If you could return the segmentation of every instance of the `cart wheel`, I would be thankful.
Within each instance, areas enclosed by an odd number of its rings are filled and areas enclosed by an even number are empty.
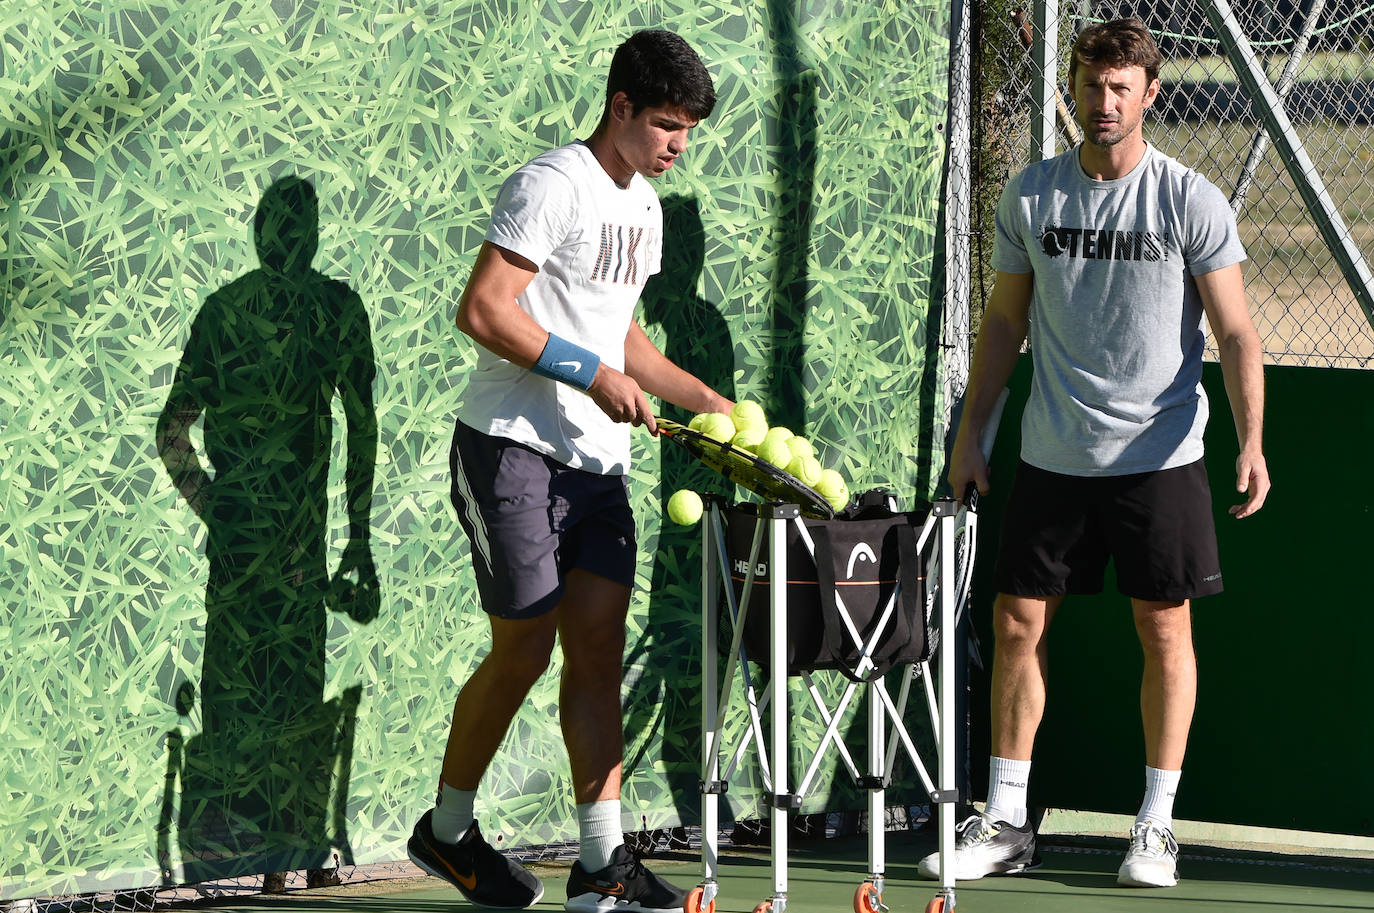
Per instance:
[[[771,900],[762,902],[754,908],[753,913],[771,913],[772,907],[772,902]]]
[[[878,913],[881,909],[881,896],[871,881],[867,881],[858,886],[853,896],[853,906],[855,913]]]
[[[685,899],[684,908],[685,913],[715,913],[715,899],[711,900],[709,904],[703,905],[704,887],[698,886],[689,891]]]
[[[946,908],[944,895],[937,895],[927,905],[925,913],[945,913]]]

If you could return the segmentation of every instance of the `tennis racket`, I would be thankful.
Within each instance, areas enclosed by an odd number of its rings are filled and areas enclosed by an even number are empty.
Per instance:
[[[822,519],[833,519],[835,511],[819,493],[779,467],[727,442],[718,441],[675,421],[656,418],[658,434],[684,448],[700,461],[736,484],[768,500],[797,504],[805,515]]]

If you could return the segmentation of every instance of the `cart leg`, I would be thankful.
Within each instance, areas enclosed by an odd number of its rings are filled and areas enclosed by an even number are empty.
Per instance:
[[[886,721],[883,704],[877,691],[883,686],[881,679],[865,685],[868,707],[868,836],[869,876],[857,889],[853,898],[855,913],[884,913],[887,909],[882,901],[885,867],[885,834]]]
[[[790,709],[788,697],[787,627],[786,600],[787,582],[786,537],[788,522],[800,514],[796,505],[775,505],[769,522],[770,614],[770,641],[771,741],[773,792],[770,811],[773,891],[770,901],[766,901],[768,913],[783,913],[787,903],[789,814],[795,798],[788,791],[790,752],[788,738],[788,716]]]
[[[938,700],[940,721],[937,800],[939,809],[940,893],[932,903],[941,902],[936,911],[952,910],[955,902],[953,861],[955,845],[954,828],[958,796],[956,782],[956,743],[955,710],[958,704],[955,677],[955,648],[957,639],[954,635],[957,581],[955,575],[954,544],[957,504],[953,499],[940,499],[934,508],[939,518],[939,554],[940,628]]]
[[[717,725],[719,692],[717,673],[717,614],[719,610],[719,581],[715,535],[719,527],[719,505],[712,502],[709,515],[702,525],[702,597],[703,615],[701,629],[702,732],[703,742],[701,801],[703,879],[700,886],[688,894],[687,913],[713,913],[717,891],[719,823],[719,795],[721,791]],[[694,911],[693,900],[698,905]]]

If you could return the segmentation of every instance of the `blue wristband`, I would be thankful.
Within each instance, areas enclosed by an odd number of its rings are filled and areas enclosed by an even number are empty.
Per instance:
[[[533,373],[561,382],[585,391],[590,388],[600,363],[599,356],[550,332],[542,353],[531,369]]]

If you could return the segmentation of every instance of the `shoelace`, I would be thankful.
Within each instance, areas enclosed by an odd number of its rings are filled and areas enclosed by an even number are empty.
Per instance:
[[[970,844],[977,844],[990,840],[998,834],[999,830],[992,826],[982,815],[972,815],[956,826],[956,839],[961,842],[966,841]]]
[[[639,856],[632,853],[628,869],[626,874],[629,879],[637,879],[647,871],[642,860]]]
[[[1131,837],[1133,845],[1142,852],[1157,856],[1167,852],[1177,856],[1178,848],[1176,840],[1169,830],[1160,828],[1150,823],[1137,825],[1132,828]]]

